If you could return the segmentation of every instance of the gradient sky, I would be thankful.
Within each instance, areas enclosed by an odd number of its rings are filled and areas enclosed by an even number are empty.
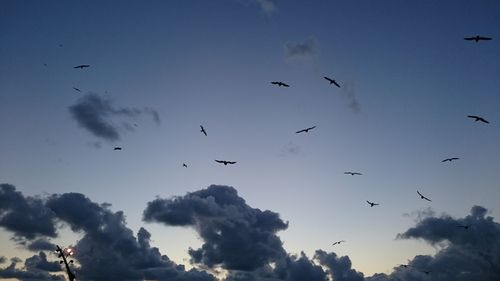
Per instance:
[[[5,1],[0,2],[0,182],[13,184],[27,196],[79,191],[95,201],[112,203],[111,210],[124,210],[129,227],[135,232],[143,225],[152,233],[153,245],[177,262],[187,264],[187,249],[203,243],[192,229],[143,223],[142,213],[147,203],[158,195],[164,198],[183,195],[216,184],[234,186],[251,207],[278,212],[290,227],[279,233],[287,252],[313,254],[317,248],[349,255],[356,269],[368,275],[387,271],[419,254],[433,254],[437,250],[418,240],[397,240],[395,236],[415,224],[415,212],[428,208],[455,216],[465,216],[474,204],[489,208],[493,217],[500,217],[500,42],[500,1],[442,1],[255,1],[247,0],[117,1]],[[68,108],[90,92],[111,100],[114,107],[154,108],[162,119],[158,126],[146,113],[134,119],[135,131],[123,130],[120,141],[104,141],[76,123]],[[11,240],[11,233],[0,228],[1,253],[7,257],[30,255]],[[313,48],[302,55],[290,56],[286,47],[307,44]],[[57,241],[71,245],[79,236],[66,230]],[[475,43],[462,38],[479,34],[495,38],[491,41]],[[485,124],[466,118],[468,114],[484,116],[491,124]],[[292,86],[278,89],[269,82],[282,80]],[[222,166],[213,159],[235,160],[237,165]],[[343,88],[330,86],[323,76],[335,78]],[[318,127],[305,135],[294,132],[314,125]],[[347,170],[364,173],[357,178],[342,174]],[[417,189],[434,201],[428,202],[418,199]],[[381,206],[369,208],[364,200],[379,202]],[[447,157],[459,157],[458,162],[440,163]],[[347,240],[345,244],[332,248],[332,241]],[[348,105],[355,99],[359,104],[359,111]],[[209,136],[200,134],[199,125],[204,125]],[[90,64],[88,69],[73,69],[79,64]],[[268,9],[258,3],[274,3]],[[123,151],[113,151],[114,145],[123,147]]]

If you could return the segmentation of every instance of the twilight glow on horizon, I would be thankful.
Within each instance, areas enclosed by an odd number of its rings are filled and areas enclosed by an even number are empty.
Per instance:
[[[274,281],[500,280],[500,32],[500,1],[488,0],[398,1],[274,0],[22,1],[8,0],[0,2],[0,280],[69,280],[54,251],[56,245],[74,247],[72,268],[77,280]]]

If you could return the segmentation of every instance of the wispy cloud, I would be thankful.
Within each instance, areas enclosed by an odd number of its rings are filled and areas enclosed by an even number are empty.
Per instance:
[[[343,84],[340,93],[343,99],[347,101],[347,106],[355,113],[359,113],[361,110],[361,105],[356,95],[355,87],[354,83],[353,83],[348,82]]]
[[[304,42],[294,43],[286,43],[284,47],[285,49],[285,58],[292,60],[294,59],[299,60],[307,60],[315,58],[319,55],[319,45],[317,39],[312,37]]]
[[[69,111],[78,124],[90,132],[95,136],[108,141],[116,141],[121,139],[120,127],[132,132],[134,128],[129,120],[145,114],[147,115],[151,115],[156,124],[160,124],[160,118],[158,112],[150,108],[122,108],[113,106],[112,101],[104,98],[96,94],[88,94],[78,100],[76,104],[69,107]],[[121,126],[117,126],[115,118],[126,118],[126,120],[121,120]]]

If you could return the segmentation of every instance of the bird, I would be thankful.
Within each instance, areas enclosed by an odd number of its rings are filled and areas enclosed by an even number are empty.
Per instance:
[[[215,162],[225,164],[223,165],[232,164],[238,163],[235,161],[231,161],[219,160],[215,160]]]
[[[187,165],[184,163],[181,165],[186,168],[187,168]]]
[[[343,242],[347,242],[344,240],[339,240],[341,241],[337,241],[332,244],[332,246],[339,244]]]
[[[489,124],[489,122],[483,118],[478,116],[473,115],[469,115],[466,117],[470,118],[475,119],[476,123],[478,121],[480,121],[484,123]]]
[[[463,228],[467,230],[468,228],[469,230],[470,225],[458,225],[455,227]]]
[[[340,85],[333,79],[329,78],[325,76],[324,75],[324,79],[328,80],[330,83],[331,84],[333,84],[339,88],[340,88]]]
[[[207,135],[207,133],[202,125],[200,125],[201,130],[200,130],[206,137]]]
[[[417,190],[418,195],[420,195],[421,199],[428,200],[426,201],[433,202],[431,200],[423,195]]]
[[[283,86],[284,87],[289,87],[289,85],[283,82],[279,81],[274,81],[272,82],[271,83],[271,84],[276,85],[279,87]]]
[[[423,274],[429,275],[431,272],[432,271],[420,270],[420,272],[425,273]]]
[[[369,207],[377,206],[375,205],[379,205],[381,204],[371,202],[367,200],[366,202],[371,206]]]
[[[460,158],[454,157],[452,158],[448,158],[441,161],[442,162],[446,162],[447,161],[452,162],[453,160],[457,160]]]
[[[81,92],[81,90],[75,87],[73,87],[74,90],[80,92]]]
[[[491,40],[493,39],[489,37],[479,36],[481,35],[477,35],[473,37],[465,37],[464,40],[471,41],[475,41],[476,43],[482,40]]]
[[[409,265],[405,264],[399,264],[399,268],[400,267],[408,268]]]
[[[357,175],[362,175],[362,173],[356,172],[344,172],[344,174],[347,174],[352,176]]]
[[[90,65],[84,65],[86,64],[82,65],[79,65],[74,67],[75,69],[80,68],[81,69],[90,67]]]
[[[114,149],[112,150],[119,151],[117,150],[122,150],[122,148],[120,147],[114,147]]]
[[[316,128],[316,126],[312,126],[314,127],[311,127],[297,131],[296,133],[306,132],[306,133],[310,132],[308,131],[311,130],[315,128]]]

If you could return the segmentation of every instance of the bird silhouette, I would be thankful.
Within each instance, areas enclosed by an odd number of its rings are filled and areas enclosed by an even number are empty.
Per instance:
[[[473,37],[465,37],[464,40],[471,41],[475,41],[476,43],[480,41],[484,41],[491,40],[493,39],[489,37],[479,36],[481,35],[477,35]]]
[[[81,92],[81,90],[75,87],[73,87],[74,90],[80,92]]]
[[[424,274],[428,275],[432,272],[430,271],[424,270],[420,270],[420,272],[424,273]]]
[[[200,125],[201,130],[200,130],[206,137],[207,135],[207,133],[202,125]]]
[[[330,83],[331,84],[333,84],[339,88],[340,88],[340,85],[333,79],[329,78],[325,76],[324,75],[324,79],[328,80]]]
[[[187,165],[184,163],[181,165],[186,168],[187,168]]]
[[[452,158],[448,158],[441,161],[442,162],[447,162],[447,161],[451,162],[455,160],[458,160],[460,158],[454,157]]]
[[[433,202],[431,200],[423,195],[417,190],[418,195],[422,198],[420,199],[428,200],[426,201]]]
[[[238,163],[235,161],[231,161],[219,160],[215,160],[215,162],[224,164],[225,165]]]
[[[84,65],[86,64],[82,65],[79,65],[74,67],[75,69],[79,68],[82,69],[90,67],[90,65]]]
[[[289,85],[283,82],[279,81],[274,81],[272,82],[271,83],[271,84],[276,85],[279,87],[283,86],[284,87],[289,87]]]
[[[362,173],[356,172],[344,172],[344,174],[351,175],[351,176],[358,175],[362,175]]]
[[[316,126],[312,126],[314,127],[311,127],[297,131],[296,133],[306,132],[306,133],[310,132],[308,131],[311,130],[315,128],[316,128]]]
[[[341,241],[337,241],[332,244],[332,246],[334,246],[343,242],[347,242],[344,240],[339,240]]]
[[[117,150],[122,150],[122,148],[120,147],[114,147],[114,149],[112,150],[119,151]]]
[[[455,227],[464,228],[465,230],[469,229],[470,225],[458,225]]]
[[[489,122],[483,118],[479,116],[471,115],[466,116],[469,118],[475,119],[476,123],[478,121],[480,121],[484,123],[489,124]]]
[[[369,207],[373,207],[377,205],[381,205],[380,204],[371,202],[367,200],[366,202],[371,206]]]
[[[399,268],[400,267],[408,268],[410,266],[406,264],[399,264]]]

